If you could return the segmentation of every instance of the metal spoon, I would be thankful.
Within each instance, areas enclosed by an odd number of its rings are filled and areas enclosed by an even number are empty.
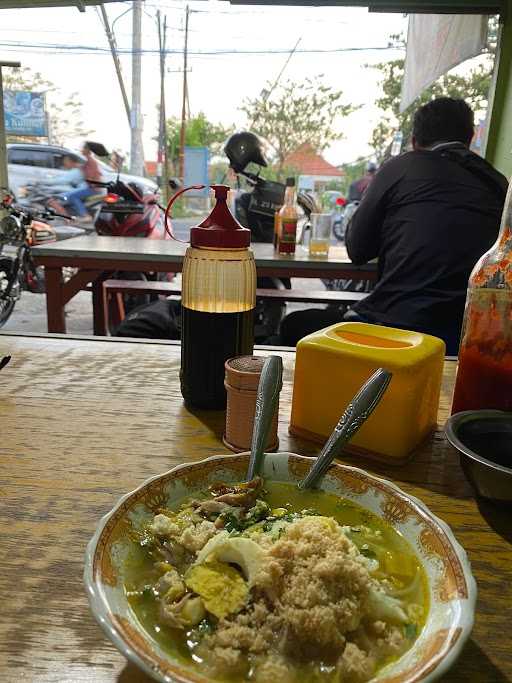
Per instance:
[[[282,387],[282,377],[283,365],[281,356],[273,356],[266,359],[261,372],[257,393],[254,423],[251,447],[251,453],[247,476],[249,481],[260,474],[264,454],[264,450],[278,398]]]
[[[301,489],[313,488],[321,479],[334,459],[367,419],[381,400],[392,378],[392,373],[380,367],[367,381],[349,404],[305,478],[297,485]]]

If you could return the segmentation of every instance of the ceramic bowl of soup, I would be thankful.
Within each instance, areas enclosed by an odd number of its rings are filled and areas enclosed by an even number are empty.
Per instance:
[[[423,504],[394,485],[356,468],[333,464],[317,490],[304,492],[296,488],[314,459],[290,453],[266,454],[261,478],[244,484],[249,454],[220,456],[181,466],[149,480],[127,495],[102,519],[86,551],[84,579],[93,615],[117,649],[158,682],[204,683],[208,681],[304,683],[337,682],[417,683],[437,680],[453,665],[472,629],[477,589],[466,554],[448,527]]]

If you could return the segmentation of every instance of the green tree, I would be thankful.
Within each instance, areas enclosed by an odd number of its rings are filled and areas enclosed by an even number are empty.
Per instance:
[[[401,89],[404,72],[404,58],[367,66],[378,70],[382,75],[380,83],[381,93],[375,102],[381,111],[380,121],[373,131],[370,144],[374,147],[376,156],[380,160],[384,157],[395,132],[401,130],[405,144],[410,140],[414,113],[418,107],[437,97],[446,96],[465,99],[476,112],[483,112],[486,108],[491,79],[493,60],[492,54],[496,43],[496,26],[493,20],[489,26],[488,52],[483,61],[470,71],[466,77],[452,73],[445,74],[429,87],[404,112],[400,112]],[[391,43],[397,45],[404,44],[400,36],[391,36]]]
[[[269,83],[259,96],[253,99],[246,99],[240,109],[246,114],[249,124],[250,130],[267,140],[273,149],[278,173],[282,170],[286,157],[307,142],[318,153],[328,147],[330,143],[343,137],[338,127],[341,120],[357,109],[353,105],[341,103],[343,92],[334,90],[323,82],[323,74],[313,79],[307,78],[298,82],[287,80],[275,88]]]
[[[222,146],[233,130],[233,126],[226,126],[208,121],[204,113],[200,112],[197,116],[191,118],[186,122],[185,137],[185,145],[193,147],[207,147],[213,156],[221,153]],[[167,149],[168,158],[177,173],[179,159],[181,120],[175,117],[166,120]]]
[[[28,66],[17,69],[6,68],[3,72],[3,84],[4,90],[22,90],[46,93],[46,106],[49,116],[52,142],[63,145],[68,138],[87,137],[92,131],[86,128],[83,121],[82,104],[76,91],[63,99],[58,88],[39,72],[33,72]],[[22,136],[7,136],[7,142],[30,140]]]

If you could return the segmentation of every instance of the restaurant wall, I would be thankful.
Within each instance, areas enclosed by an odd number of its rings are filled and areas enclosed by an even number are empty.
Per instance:
[[[512,28],[512,1],[508,0],[508,6],[507,11],[503,16],[500,26],[500,31],[497,55],[493,77],[492,92],[489,105],[489,127],[485,149],[486,159],[509,178],[512,176]]]

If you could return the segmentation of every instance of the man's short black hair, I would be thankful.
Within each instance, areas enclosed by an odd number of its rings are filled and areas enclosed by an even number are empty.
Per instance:
[[[414,115],[413,134],[417,144],[422,147],[428,147],[437,142],[458,141],[469,146],[474,133],[474,113],[467,103],[462,99],[443,97],[431,101],[418,109]]]

